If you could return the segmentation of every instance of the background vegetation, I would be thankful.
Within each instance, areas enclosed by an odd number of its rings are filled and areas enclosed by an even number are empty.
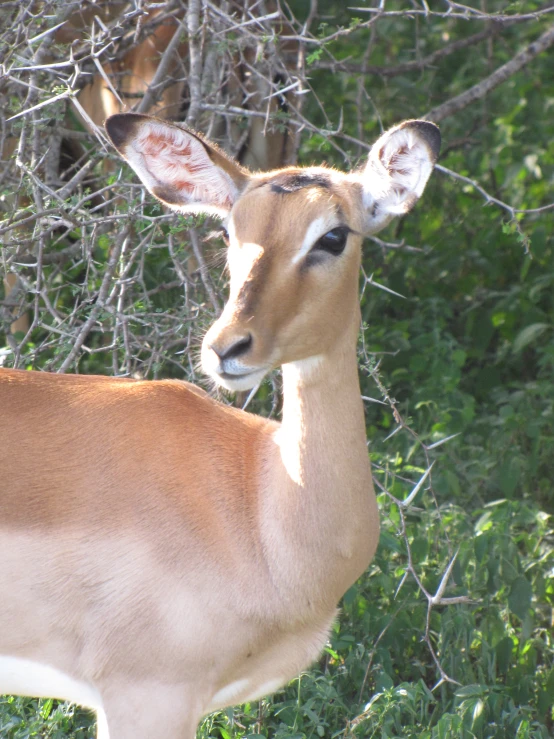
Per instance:
[[[403,119],[426,116],[441,123],[444,151],[422,201],[413,213],[367,243],[360,287],[364,325],[360,342],[362,392],[367,401],[367,428],[382,516],[382,536],[375,562],[343,599],[342,613],[320,662],[282,691],[261,701],[206,717],[198,736],[231,739],[254,734],[289,739],[322,737],[545,738],[554,734],[554,539],[551,514],[554,501],[554,272],[553,268],[554,134],[554,6],[533,1],[479,0],[468,6],[445,0],[359,0],[356,9],[338,1],[146,3],[111,3],[118,11],[101,17],[105,3],[3,2],[0,9],[2,208],[0,268],[7,278],[0,296],[0,364],[53,371],[184,378],[203,383],[195,368],[200,337],[225,300],[222,242],[202,240],[213,225],[161,212],[107,145],[80,92],[104,64],[119,60],[163,21],[177,18],[181,47],[170,50],[178,58],[144,106],[144,92],[125,99],[121,72],[110,78],[126,103],[152,110],[170,84],[181,84],[178,118],[209,133],[237,156],[255,166],[254,150],[264,130],[284,162],[322,163],[345,169],[357,164],[381,130]],[[0,698],[0,736],[93,737],[93,716],[57,701]],[[250,411],[278,414],[279,377],[274,375],[250,402]],[[73,37],[57,38],[56,26],[65,21],[79,30]]]

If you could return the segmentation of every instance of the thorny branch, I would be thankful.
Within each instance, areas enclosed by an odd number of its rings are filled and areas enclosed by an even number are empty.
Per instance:
[[[189,53],[190,64],[188,82],[190,93],[190,104],[186,120],[187,125],[192,127],[196,126],[201,99],[201,83],[202,65],[201,46],[199,34],[200,32],[200,16],[201,4],[200,0],[189,0],[187,12],[187,22]]]
[[[171,40],[168,44],[160,59],[156,72],[146,92],[136,108],[136,112],[143,113],[149,111],[156,102],[160,92],[160,88],[165,82],[167,75],[168,69],[177,51],[183,30],[179,21]]]
[[[335,71],[343,71],[353,74],[370,74],[388,78],[406,74],[412,72],[419,72],[426,68],[431,67],[444,58],[461,50],[478,44],[487,39],[501,34],[509,26],[507,22],[503,24],[493,23],[487,28],[472,35],[447,44],[443,47],[422,58],[395,65],[362,65],[349,62],[336,61],[332,62],[317,62],[314,67],[320,69],[329,69]]]

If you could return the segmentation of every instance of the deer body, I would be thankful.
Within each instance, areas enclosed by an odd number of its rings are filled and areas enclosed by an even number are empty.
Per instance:
[[[316,482],[311,471],[293,454],[284,462],[292,436],[279,443],[279,425],[221,405],[178,382],[138,382],[5,371],[0,388],[7,443],[2,444],[1,467],[14,463],[21,471],[2,501],[2,527],[14,532],[0,537],[0,591],[10,594],[0,616],[0,652],[48,664],[104,693],[105,687],[149,679],[195,686],[195,721],[209,711],[262,696],[291,679],[316,658],[325,641],[340,595],[365,568],[376,542],[377,519],[365,453],[352,512],[342,486],[323,480],[338,455],[334,428],[329,449],[310,449],[312,455],[327,451],[328,465],[318,465]],[[0,675],[2,692],[14,690]],[[155,470],[148,467],[153,448],[156,452]],[[36,609],[37,587],[41,596],[41,609]],[[297,482],[292,480],[286,466],[293,467]],[[295,498],[294,515],[290,516],[290,499]],[[126,675],[113,666],[126,664]],[[12,641],[13,623],[20,625]],[[17,443],[25,434],[26,446]],[[201,479],[193,471],[204,469]]]
[[[364,418],[357,373],[356,340],[360,320],[357,292],[361,234],[367,231],[368,210],[377,229],[398,206],[380,183],[380,200],[368,203],[363,183],[328,169],[290,170],[251,176],[190,132],[140,115],[110,118],[107,131],[151,191],[181,211],[200,207],[225,215],[229,233],[230,299],[223,313],[203,340],[203,364],[207,372],[229,389],[253,387],[272,366],[283,365],[284,408],[281,424],[219,404],[193,385],[176,381],[151,382],[4,370],[0,372],[0,468],[4,475],[0,490],[0,593],[7,593],[0,611],[0,691],[68,698],[99,711],[99,735],[119,739],[192,736],[199,718],[209,711],[262,696],[284,684],[316,658],[327,637],[340,597],[368,566],[378,542],[378,518],[366,446]],[[417,124],[400,136],[400,147],[410,144],[430,164],[402,200],[421,194],[436,155],[431,124]]]

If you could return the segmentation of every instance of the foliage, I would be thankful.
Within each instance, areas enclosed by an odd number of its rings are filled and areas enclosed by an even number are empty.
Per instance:
[[[27,739],[31,737],[47,737],[51,739],[64,739],[68,737],[75,739],[92,739],[95,735],[95,723],[94,716],[88,712],[72,704],[64,703],[50,699],[37,700],[10,696],[0,698],[0,735],[12,739]]]
[[[533,213],[516,212],[544,207],[554,200],[554,146],[552,52],[545,51],[502,84],[442,121],[443,155],[420,206],[367,245],[362,285],[363,340],[360,349],[362,395],[385,403],[366,403],[368,437],[379,493],[383,529],[378,553],[369,570],[343,598],[341,613],[321,661],[285,689],[260,702],[208,716],[199,728],[199,737],[246,738],[254,734],[285,739],[321,737],[522,738],[545,739],[554,732],[554,646],[552,642],[554,595],[553,469],[554,449],[554,318],[552,210]],[[94,163],[89,179],[61,205],[43,191],[43,210],[59,208],[70,224],[65,232],[43,221],[40,251],[28,245],[38,236],[34,220],[27,230],[6,232],[4,258],[22,283],[19,311],[36,310],[39,316],[28,336],[9,333],[13,304],[2,294],[4,334],[0,334],[0,363],[56,371],[69,356],[94,305],[99,311],[69,369],[84,372],[184,377],[198,382],[195,351],[203,331],[217,311],[208,288],[220,299],[224,293],[220,242],[205,247],[208,281],[190,244],[192,221],[163,214],[137,187],[125,190],[133,175],[118,162],[107,177],[101,152],[86,137],[84,143]],[[348,167],[360,160],[382,125],[422,115],[485,79],[548,28],[548,14],[521,21],[497,20],[499,15],[525,16],[545,9],[533,0],[509,4],[494,0],[472,6],[436,2],[410,7],[398,0],[372,16],[368,1],[351,11],[344,3],[321,0],[310,27],[303,108],[297,100],[275,114],[275,122],[286,127],[300,115],[310,124],[300,139],[299,162]],[[92,736],[88,714],[52,701],[5,698],[0,704],[0,735],[6,738]],[[21,220],[36,213],[32,176],[24,170],[19,184],[31,200],[14,202],[15,180],[4,180],[1,198]],[[67,113],[67,98],[36,115],[32,130],[19,119],[20,128],[47,137]],[[467,602],[430,608],[422,588],[434,594],[453,560],[445,597],[467,597]],[[266,382],[249,408],[266,415],[275,410],[274,387]],[[115,243],[120,243],[111,300],[98,301]],[[97,223],[95,190],[117,184],[117,193],[104,204]],[[5,107],[12,116],[24,108],[20,88],[11,88]],[[219,36],[221,55],[243,47],[235,29],[233,37]],[[294,2],[282,12],[304,24],[306,3]],[[406,510],[400,505],[433,462],[432,471]],[[462,45],[475,34],[487,31],[480,41]],[[375,282],[403,296],[393,297]],[[44,73],[40,84],[53,81]]]

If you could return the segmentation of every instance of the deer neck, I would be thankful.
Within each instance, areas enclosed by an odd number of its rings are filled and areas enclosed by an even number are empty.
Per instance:
[[[333,469],[345,483],[352,477],[347,470],[367,472],[368,468],[364,417],[359,385],[355,345],[346,340],[326,354],[289,364],[283,365],[283,412],[279,439],[283,461],[292,480],[304,489],[316,484],[319,488],[325,481],[321,478]]]
[[[323,356],[283,365],[283,393],[284,401],[282,423],[275,436],[279,459],[277,463],[280,473],[276,477],[280,489],[275,491],[276,508],[271,513],[278,535],[275,540],[284,544],[282,550],[294,554],[287,577],[289,583],[297,579],[304,591],[306,581],[320,587],[320,596],[336,601],[345,590],[364,571],[373,553],[378,534],[378,520],[367,449],[363,405],[360,395],[356,351],[356,340],[359,323],[359,310],[357,305],[352,325],[345,330],[338,345]]]

